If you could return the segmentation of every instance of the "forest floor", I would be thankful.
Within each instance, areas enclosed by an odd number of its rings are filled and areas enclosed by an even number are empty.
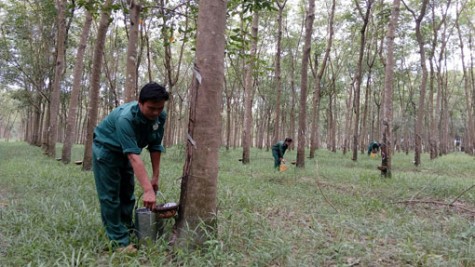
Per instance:
[[[384,179],[376,168],[380,163],[380,158],[372,159],[365,154],[359,154],[357,162],[351,161],[351,154],[333,153],[320,148],[313,159],[307,158],[303,170],[290,164],[288,171],[281,173],[274,170],[271,151],[251,149],[251,164],[241,165],[242,149],[220,150],[218,189],[218,235],[210,237],[204,246],[195,250],[170,249],[167,245],[174,219],[166,220],[166,232],[157,242],[142,245],[136,255],[119,254],[108,250],[109,245],[102,226],[92,172],[82,171],[80,166],[72,164],[66,165],[43,155],[41,149],[20,142],[0,143],[0,266],[421,266],[475,266],[475,159],[461,152],[446,155],[431,161],[425,153],[420,167],[412,165],[413,154],[395,153],[393,160],[393,176]],[[182,145],[169,148],[162,158],[160,187],[166,201],[178,201],[184,154]],[[82,159],[83,146],[74,146],[72,162]],[[285,156],[289,163],[296,158],[296,151],[289,151]],[[144,159],[150,171],[149,157],[144,150]],[[136,194],[142,193],[138,186]],[[57,155],[61,154],[59,145]]]

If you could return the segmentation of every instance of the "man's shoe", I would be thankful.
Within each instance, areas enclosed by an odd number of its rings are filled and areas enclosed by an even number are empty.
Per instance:
[[[138,251],[134,244],[129,244],[128,246],[124,247],[120,247],[116,248],[115,252],[127,254],[134,254]]]

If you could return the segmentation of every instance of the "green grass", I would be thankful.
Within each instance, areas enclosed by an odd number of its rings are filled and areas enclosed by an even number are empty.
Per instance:
[[[292,266],[475,266],[475,187],[460,196],[463,191],[475,183],[475,159],[462,153],[455,153],[430,161],[427,155],[423,155],[421,167],[412,165],[413,155],[395,154],[393,161],[393,178],[382,178],[376,168],[380,161],[360,154],[358,162],[350,161],[351,154],[333,153],[323,150],[317,151],[315,159],[306,159],[305,169],[297,169],[292,164],[286,173],[274,172],[271,153],[264,150],[252,149],[250,165],[242,165],[238,160],[243,152],[239,149],[221,152],[218,194],[218,237],[210,239],[202,249],[193,251],[176,251],[173,258],[166,245],[172,221],[168,222],[166,234],[158,243],[142,246],[137,255],[129,256],[107,251],[108,243],[102,227],[92,172],[82,172],[80,166],[63,164],[43,156],[41,149],[18,142],[0,143],[0,266]],[[161,189],[168,201],[178,201],[183,159],[182,147],[173,147],[162,157]],[[72,160],[82,159],[83,147],[75,146]],[[289,162],[295,159],[296,151],[285,154]],[[451,207],[439,203],[449,203],[461,196]],[[148,155],[144,155],[149,169]]]

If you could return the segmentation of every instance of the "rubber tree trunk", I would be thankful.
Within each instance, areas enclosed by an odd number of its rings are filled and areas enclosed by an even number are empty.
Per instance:
[[[76,138],[76,122],[78,111],[79,94],[81,90],[81,81],[83,72],[85,51],[87,46],[87,42],[92,23],[92,16],[90,12],[86,11],[86,16],[81,35],[78,50],[76,55],[74,68],[73,73],[73,82],[70,99],[70,104],[66,126],[65,138],[63,146],[62,155],[62,163],[68,164],[71,160],[71,154],[72,146]]]
[[[415,153],[414,164],[418,167],[421,163],[422,143],[422,139],[423,131],[422,133],[424,115],[425,111],[424,109],[425,101],[425,97],[428,77],[428,73],[426,61],[426,56],[423,37],[421,29],[421,24],[424,17],[426,13],[426,10],[429,0],[424,0],[422,4],[421,10],[417,18],[415,14],[407,5],[406,7],[413,15],[415,19],[416,26],[415,28],[417,41],[419,46],[420,60],[421,65],[422,69],[422,75],[420,87],[420,93],[418,106],[417,115],[415,126]]]
[[[360,95],[362,79],[363,65],[364,50],[366,42],[366,31],[369,20],[369,17],[371,13],[371,8],[374,0],[369,0],[367,3],[366,12],[363,16],[362,11],[359,6],[358,1],[355,1],[361,16],[363,17],[363,25],[360,31],[360,46],[358,59],[357,66],[357,70],[355,80],[355,85],[354,106],[355,116],[353,134],[353,153],[352,160],[357,162],[358,152],[360,117]]]
[[[51,99],[49,111],[50,112],[49,119],[49,123],[47,131],[48,139],[46,149],[46,154],[50,157],[55,157],[56,149],[56,142],[58,134],[58,117],[60,105],[61,79],[62,80],[65,62],[65,51],[66,29],[66,23],[65,12],[67,0],[56,0],[57,12],[57,26],[56,49],[57,54],[54,78],[52,89]]]
[[[200,0],[199,5],[197,28],[196,50],[194,74],[194,78],[191,90],[190,115],[188,127],[188,141],[186,149],[186,158],[183,171],[179,209],[179,216],[176,222],[176,234],[171,242],[179,247],[199,247],[210,238],[214,238],[217,231],[217,185],[219,148],[221,144],[221,107],[222,91],[224,84],[224,60],[226,13],[226,1],[206,0]]]
[[[385,69],[384,92],[381,125],[382,136],[381,140],[384,145],[381,148],[382,160],[382,164],[380,168],[382,176],[391,177],[392,140],[393,98],[392,100],[393,88],[394,68],[395,64],[394,59],[394,42],[400,8],[400,0],[394,0],[393,3],[386,40],[387,52]]]
[[[275,67],[276,97],[274,118],[274,127],[273,138],[272,143],[275,144],[282,137],[279,135],[280,131],[280,116],[281,111],[280,107],[281,103],[282,88],[281,69],[282,38],[283,18],[283,11],[286,4],[287,0],[286,0],[281,4],[278,0],[277,3],[279,12],[278,13],[277,25],[278,24],[276,43],[276,52],[275,61],[276,59]]]
[[[94,51],[92,67],[91,82],[90,81],[91,86],[89,94],[89,101],[86,131],[86,135],[85,146],[82,169],[85,170],[92,170],[92,151],[93,133],[94,129],[97,124],[98,114],[98,106],[100,83],[100,78],[102,70],[102,61],[106,35],[110,22],[110,18],[111,6],[114,0],[106,0],[102,7],[101,16],[97,32],[97,36]]]
[[[141,5],[134,0],[129,1],[129,36],[127,49],[125,87],[125,102],[128,102],[136,100],[137,90],[136,86],[137,84],[137,75],[136,71],[137,61],[137,47],[139,28],[139,22],[141,9]]]
[[[254,87],[253,83],[254,79],[254,67],[256,58],[257,50],[257,43],[259,15],[256,10],[253,15],[252,27],[251,36],[251,49],[249,57],[247,63],[245,67],[244,106],[244,117],[243,142],[242,140],[243,148],[242,163],[246,164],[250,163],[250,151],[252,140],[252,124],[253,126],[252,108],[254,93]]]
[[[307,122],[306,116],[307,108],[307,103],[308,71],[311,48],[311,39],[313,31],[313,24],[315,16],[315,0],[308,0],[308,9],[306,13],[305,26],[305,38],[303,50],[301,72],[301,87],[299,119],[298,133],[298,137],[297,158],[296,167],[301,168],[305,168],[305,153]]]
[[[334,30],[333,23],[334,25],[334,17],[336,6],[336,0],[333,0],[329,19],[328,31],[328,35],[326,47],[324,56],[319,69],[317,71],[315,84],[315,88],[313,96],[312,119],[311,137],[309,158],[314,158],[315,154],[315,150],[319,148],[320,143],[319,136],[319,113],[320,105],[321,83],[326,67],[329,58],[333,40]],[[317,56],[315,60],[316,67],[318,66]]]
[[[467,151],[473,151],[474,140],[473,139],[473,134],[475,130],[474,123],[473,105],[474,103],[470,100],[474,99],[470,96],[470,85],[469,74],[467,70],[466,63],[464,59],[465,56],[464,51],[464,44],[462,34],[458,20],[459,20],[459,13],[456,20],[456,24],[457,31],[459,38],[459,43],[461,54],[461,59],[463,70],[463,75],[465,99],[465,106],[467,114],[467,133],[465,136],[464,145],[465,145],[464,149]]]

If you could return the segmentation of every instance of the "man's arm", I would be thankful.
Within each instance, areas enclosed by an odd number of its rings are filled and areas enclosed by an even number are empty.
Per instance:
[[[152,186],[154,191],[157,192],[159,189],[160,170],[160,166],[161,152],[157,151],[152,151],[154,152],[150,152],[150,156],[152,165],[152,171],[153,171],[151,183]]]
[[[145,207],[151,209],[155,208],[156,202],[155,192],[154,191],[151,182],[150,182],[143,162],[140,155],[132,153],[127,154],[127,155],[130,162],[134,171],[136,177],[144,191],[143,198],[144,203]]]

